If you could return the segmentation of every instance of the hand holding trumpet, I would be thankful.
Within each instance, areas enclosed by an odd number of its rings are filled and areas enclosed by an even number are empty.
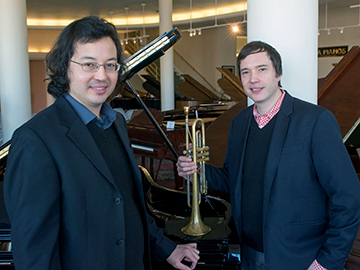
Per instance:
[[[184,156],[180,156],[176,164],[178,173],[179,176],[185,178],[189,175],[191,175],[197,172],[198,170],[198,169],[197,165],[193,162],[192,158]]]

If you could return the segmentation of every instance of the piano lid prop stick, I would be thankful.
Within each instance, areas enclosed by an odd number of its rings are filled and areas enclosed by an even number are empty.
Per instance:
[[[139,95],[132,86],[130,82],[129,81],[125,81],[126,85],[128,86],[132,93],[143,109],[163,139],[174,156],[176,160],[177,160],[179,156],[172,144],[167,137],[164,132],[159,125],[140,97]]]
[[[180,39],[181,35],[177,28],[174,28],[168,32],[166,32],[154,40],[146,46],[128,58],[123,61],[124,66],[121,69],[120,81],[125,82],[128,87],[147,115],[161,136],[176,159],[179,157],[173,146],[147,107],[138,94],[134,89],[128,80],[141,70],[163,55],[164,55],[164,52],[172,46]]]

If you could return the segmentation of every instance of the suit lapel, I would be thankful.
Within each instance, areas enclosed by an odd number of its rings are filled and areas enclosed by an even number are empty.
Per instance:
[[[137,194],[143,194],[142,178],[139,167],[138,166],[134,156],[133,153],[127,131],[126,124],[123,118],[121,119],[120,120],[118,115],[117,118],[114,123],[115,128],[123,145],[128,157],[129,162],[133,175],[134,183],[139,193]],[[141,207],[145,214],[146,209],[144,208],[145,204],[145,200],[144,196],[138,196],[141,201]],[[145,225],[147,220],[143,220]],[[144,215],[141,216],[144,217]]]
[[[104,176],[107,179],[116,187],[114,180],[110,171],[96,143],[87,128],[74,110],[64,97],[59,97],[55,104],[62,124],[69,127],[69,131],[67,135],[84,154],[89,160]]]
[[[137,165],[137,163],[134,157],[127,131],[125,122],[118,119],[118,115],[117,118],[114,123],[117,132],[127,154],[129,161],[134,177],[136,180],[141,178],[140,170],[139,169]],[[135,181],[137,185],[138,185],[138,181]]]
[[[236,184],[236,187],[235,194],[239,194],[238,198],[241,198],[240,194],[242,194],[242,180],[243,170],[244,160],[247,142],[248,137],[250,128],[250,126],[252,119],[252,114],[253,106],[246,108],[250,111],[246,114],[245,119],[244,126],[238,126],[237,129],[237,133],[239,134],[238,138],[244,138],[244,140],[242,141],[238,141],[239,145],[238,149],[240,154],[239,157],[240,159],[236,162],[239,162],[238,170],[237,174],[238,176]]]
[[[266,165],[265,169],[264,186],[264,197],[268,199],[264,199],[264,212],[267,206],[268,200],[273,182],[274,181],[282,151],[286,136],[290,120],[290,115],[293,111],[293,98],[287,93],[286,93],[281,109],[278,114],[274,128],[274,130],[269,148],[268,156]]]

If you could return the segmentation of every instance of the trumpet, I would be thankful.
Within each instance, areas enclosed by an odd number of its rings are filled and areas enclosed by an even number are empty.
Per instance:
[[[201,202],[201,196],[202,194],[206,195],[207,191],[207,182],[205,178],[205,161],[209,161],[209,147],[205,145],[205,127],[203,119],[196,119],[192,125],[192,134],[191,138],[193,146],[190,150],[189,141],[190,136],[188,115],[189,113],[189,107],[184,107],[186,132],[186,150],[184,150],[184,154],[188,157],[192,157],[193,161],[199,166],[199,171],[193,174],[192,196],[191,197],[190,182],[190,176],[187,176],[187,200],[188,206],[192,209],[190,221],[187,226],[183,227],[181,230],[184,234],[192,236],[201,236],[210,232],[211,228],[203,223],[201,218],[199,206]],[[196,128],[199,123],[200,125],[200,131]]]

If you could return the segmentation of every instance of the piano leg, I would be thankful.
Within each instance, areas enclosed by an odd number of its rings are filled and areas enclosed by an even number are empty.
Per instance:
[[[156,182],[156,178],[154,178],[155,175],[154,170],[154,160],[153,158],[149,158],[149,170],[151,175]]]
[[[154,159],[152,157],[148,157],[149,162],[149,166],[150,167],[146,166],[146,156],[141,155],[141,166],[146,167],[144,168],[148,168],[149,173],[154,180],[155,181],[156,181],[154,169]]]

